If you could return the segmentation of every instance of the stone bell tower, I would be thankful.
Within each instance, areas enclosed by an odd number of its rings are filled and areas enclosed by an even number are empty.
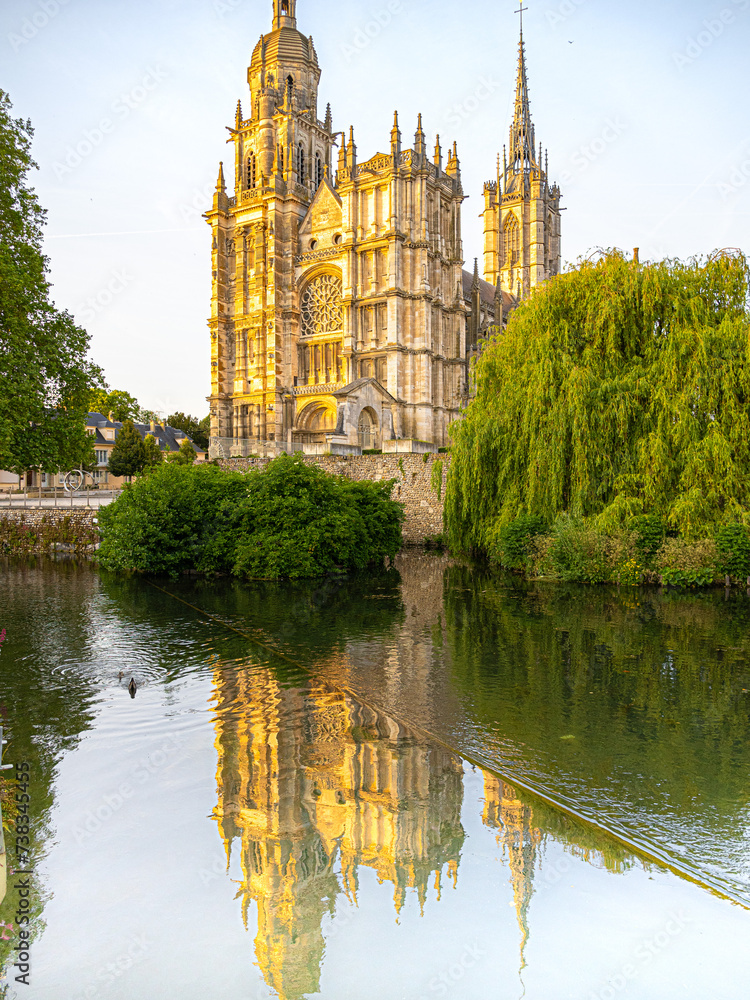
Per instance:
[[[542,153],[542,145],[536,146],[535,131],[531,117],[523,27],[521,22],[515,106],[508,147],[504,147],[502,165],[498,155],[497,178],[484,186],[484,276],[487,281],[520,300],[528,295],[531,289],[559,273],[561,260],[561,194],[558,185],[550,185],[548,177],[548,156]]]
[[[283,388],[292,384],[292,331],[299,328],[299,307],[294,294],[294,259],[298,249],[298,229],[319,186],[331,168],[332,126],[330,107],[324,121],[318,120],[318,87],[321,73],[313,41],[297,30],[295,0],[273,0],[273,28],[256,44],[248,71],[249,94],[244,107],[239,100],[230,134],[234,147],[234,192],[227,191],[222,165],[211,209],[205,214],[212,230],[212,311],[209,323],[212,345],[211,437],[224,442],[253,440],[283,447],[284,428],[288,426],[291,400]]]

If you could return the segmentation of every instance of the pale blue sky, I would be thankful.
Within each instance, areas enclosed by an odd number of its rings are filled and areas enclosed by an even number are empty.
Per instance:
[[[201,213],[208,207],[220,159],[231,162],[224,126],[232,123],[237,99],[247,97],[246,70],[254,44],[271,23],[272,0],[3,0],[0,9],[0,87],[10,92],[17,116],[31,118],[36,130],[35,154],[41,168],[33,181],[49,214],[48,243],[56,303],[71,310],[93,336],[93,353],[112,385],[132,391],[144,405],[164,412],[182,408],[203,416],[209,387],[210,241]],[[750,0],[529,0],[525,23],[533,117],[539,137],[549,149],[551,174],[563,187],[563,259],[570,261],[598,246],[640,247],[644,257],[689,256],[732,245],[750,250]],[[336,128],[354,127],[361,160],[387,147],[394,108],[398,108],[406,140],[421,110],[428,135],[458,141],[465,190],[464,247],[468,268],[481,251],[482,183],[494,176],[496,154],[506,140],[514,94],[518,32],[517,1],[355,0],[345,3],[298,0],[299,30],[313,35],[323,71],[320,112],[330,100]],[[86,156],[65,161],[79,143]]]

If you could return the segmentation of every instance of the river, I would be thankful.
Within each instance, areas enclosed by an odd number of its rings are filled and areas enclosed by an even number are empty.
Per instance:
[[[411,551],[387,571],[332,581],[280,585],[122,579],[74,564],[0,565],[0,712],[9,740],[4,760],[29,768],[31,875],[13,873],[16,830],[6,831],[8,890],[0,909],[1,996],[53,1000],[86,998],[404,1000],[428,998],[706,1000],[744,999],[750,973],[750,598],[744,594],[693,595],[528,583],[439,556]],[[29,906],[28,984],[16,981],[21,899]]]

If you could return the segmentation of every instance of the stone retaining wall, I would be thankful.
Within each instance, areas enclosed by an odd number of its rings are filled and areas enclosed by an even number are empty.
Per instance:
[[[407,545],[421,545],[426,539],[443,534],[443,500],[450,459],[448,455],[405,455],[322,456],[305,456],[305,463],[316,465],[329,474],[341,475],[356,481],[371,481],[396,480],[392,498],[403,504],[405,509],[404,540]],[[265,468],[270,460],[257,458],[237,458],[220,461],[221,466],[228,470],[244,471]],[[431,486],[433,464],[436,460],[443,462],[443,483],[440,498]]]
[[[89,509],[37,508],[28,507],[24,509],[0,509],[0,550],[6,547],[6,554],[63,554],[89,556],[99,547],[92,532],[98,532],[98,511]],[[36,537],[33,541],[26,536],[19,537],[17,529],[25,526]]]
[[[92,527],[98,525],[98,513],[97,509],[81,508],[35,508],[30,506],[26,508],[0,508],[0,521],[5,520],[13,521],[17,523],[25,523],[30,526],[36,526],[44,523],[59,525],[67,523],[79,526]]]

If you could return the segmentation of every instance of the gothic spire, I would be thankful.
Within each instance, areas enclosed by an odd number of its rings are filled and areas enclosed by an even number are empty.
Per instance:
[[[401,142],[402,136],[398,119],[398,114],[397,110],[394,114],[394,121],[391,133],[391,153],[394,158],[398,158],[401,153]]]
[[[426,156],[426,137],[423,129],[422,116],[419,112],[418,118],[417,129],[415,135],[415,144],[414,149],[418,156]]]
[[[526,173],[536,164],[534,147],[535,141],[533,124],[531,118],[525,47],[521,22],[514,117],[510,132],[510,168],[515,173]]]

